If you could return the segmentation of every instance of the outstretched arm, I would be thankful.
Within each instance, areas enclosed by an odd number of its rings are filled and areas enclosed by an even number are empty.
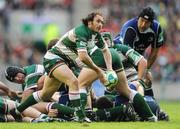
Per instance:
[[[6,85],[2,82],[0,80],[0,90],[4,93],[2,94],[6,95],[11,98],[18,97],[18,93],[14,92],[16,91],[11,90],[6,86],[8,85]]]
[[[3,82],[0,82],[0,90],[4,92],[5,95],[9,95],[8,94],[10,90]]]
[[[153,64],[155,61],[158,55],[159,48],[152,48],[151,51],[151,53],[149,57],[148,56],[147,65],[147,69],[150,69]]]
[[[103,71],[97,66],[96,65],[89,56],[87,52],[88,51],[79,51],[78,54],[79,59],[90,68],[94,70],[97,74],[99,78],[102,83],[105,83],[106,81]]]
[[[102,50],[105,61],[107,69],[107,70],[112,71],[113,70],[112,67],[112,59],[111,54],[108,48],[106,46],[106,48]]]

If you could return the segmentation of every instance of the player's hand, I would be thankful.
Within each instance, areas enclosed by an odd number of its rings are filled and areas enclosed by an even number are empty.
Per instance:
[[[8,95],[10,98],[21,98],[20,94],[18,94],[20,93],[15,91],[9,90]]]
[[[144,81],[147,86],[150,86],[152,83],[152,75],[150,71],[146,71],[144,77],[143,81]]]

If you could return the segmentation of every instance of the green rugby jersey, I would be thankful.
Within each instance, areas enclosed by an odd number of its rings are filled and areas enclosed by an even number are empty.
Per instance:
[[[108,46],[105,43],[104,45],[104,40],[101,36],[100,33],[90,30],[88,27],[82,24],[82,25],[79,26],[74,28],[66,33],[66,34],[62,36],[58,42],[53,48],[55,47],[56,48],[63,53],[68,56],[72,59],[75,60],[77,57],[77,52],[80,51],[87,51],[90,56],[97,48],[103,49]]]
[[[138,78],[137,73],[137,69],[136,71],[139,61],[144,57],[141,55],[133,49],[127,46],[127,45],[120,44],[116,44],[112,47],[117,50],[119,54],[123,64],[125,71],[128,81],[134,80]]]
[[[43,66],[43,65],[38,64],[34,64],[32,65],[23,67],[24,70],[26,75],[25,80],[25,81],[22,85],[22,87],[23,91],[28,89],[37,87],[37,82],[40,77],[45,74],[45,70]]]

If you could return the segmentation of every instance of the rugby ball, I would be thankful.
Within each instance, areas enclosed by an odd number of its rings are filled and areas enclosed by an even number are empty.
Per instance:
[[[105,71],[105,76],[107,81],[104,83],[105,87],[115,87],[117,85],[118,81],[118,77],[115,71]]]

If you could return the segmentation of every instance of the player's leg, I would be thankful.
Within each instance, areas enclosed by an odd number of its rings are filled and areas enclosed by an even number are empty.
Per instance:
[[[25,121],[25,122],[29,122],[29,120],[31,120],[35,118],[38,118],[43,116],[45,120],[46,117],[46,120],[49,120],[49,117],[47,115],[43,114],[34,108],[30,107],[29,107],[23,111],[22,114],[22,121],[26,120]],[[6,101],[8,109],[7,110],[9,115],[9,111],[16,108],[16,107],[20,104],[16,102],[8,99],[6,99]],[[7,118],[8,118],[8,121],[12,121],[13,120],[10,114]],[[25,118],[24,120],[24,117],[27,117],[27,119]]]
[[[134,109],[132,104],[131,103],[121,104],[123,103],[119,104],[121,105],[115,106],[113,101],[107,96],[103,96],[99,98],[96,101],[97,110],[96,113],[97,120],[104,121],[121,121],[125,120],[125,118],[129,120],[130,121],[137,121],[138,119],[138,117]]]
[[[96,72],[89,68],[86,68],[86,67],[82,69],[78,77],[79,84],[79,88],[81,97],[81,101],[82,101],[83,108],[85,108],[85,106],[87,103],[87,92],[86,87],[87,89],[90,85],[91,87],[92,82],[97,79],[97,75]]]
[[[9,118],[8,115],[8,107],[6,99],[5,99],[2,97],[0,97],[0,122],[3,122],[14,121],[14,119],[7,119]]]
[[[69,88],[69,99],[70,101],[73,105],[75,109],[75,114],[77,115],[78,119],[82,119],[85,118],[85,114],[83,110],[82,109],[81,101],[80,100],[80,96],[78,84],[78,81],[76,77],[72,71],[71,71],[67,65],[62,65],[60,70],[60,68],[58,68],[54,70],[52,75],[57,79],[62,82],[66,84]]]
[[[138,114],[142,117],[146,119],[148,118],[155,117],[151,111],[149,107],[146,102],[145,102],[143,98],[137,91],[130,89],[128,85],[126,76],[124,71],[123,68],[120,58],[118,57],[118,53],[116,51],[112,50],[111,49],[112,57],[112,62],[114,63],[113,68],[118,72],[116,72],[118,76],[118,83],[116,87],[117,91],[121,94],[127,97],[132,101],[135,106],[135,109],[139,109],[139,110]]]
[[[27,108],[30,106],[31,106],[41,101],[49,101],[54,92],[59,88],[59,81],[53,78],[48,78],[50,77],[46,76],[45,82],[42,90],[40,91],[35,92],[31,95],[17,107],[16,113],[21,112],[22,112]]]

